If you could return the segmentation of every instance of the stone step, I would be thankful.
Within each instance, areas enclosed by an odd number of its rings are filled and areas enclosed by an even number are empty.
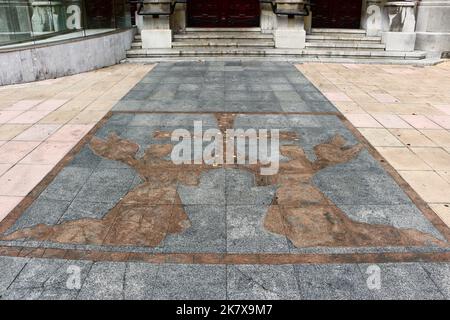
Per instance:
[[[173,48],[184,47],[274,47],[275,45],[274,40],[259,40],[261,39],[254,40],[234,39],[236,40],[230,39],[218,39],[214,40],[208,39],[190,39],[188,40],[177,40],[172,43]]]
[[[311,30],[312,32],[327,33],[336,33],[355,34],[366,34],[366,30],[362,29],[353,29],[335,28],[312,28]]]
[[[347,34],[341,33],[343,34],[337,33],[331,33],[333,34],[327,33],[314,33],[310,32],[312,33],[308,33],[309,35],[320,36],[331,37],[336,38],[340,37],[347,38],[356,39],[360,39],[366,37],[366,35],[364,34]]]
[[[335,41],[364,42],[376,42],[380,43],[381,41],[381,37],[365,37],[367,36],[361,37],[354,37],[346,35],[321,35],[309,34],[307,35],[306,36],[306,40],[310,42],[315,41]]]
[[[197,39],[273,39],[273,34],[265,34],[258,32],[188,32],[186,33],[180,33],[173,36],[174,40]]]
[[[142,42],[140,41],[134,41],[133,43],[132,41],[131,48],[135,49],[140,48],[142,48]]]
[[[365,30],[355,29],[338,29],[318,28],[312,28],[310,34],[315,35],[339,36],[343,36],[355,38],[359,38],[364,37],[366,36],[366,32]]]
[[[312,56],[342,57],[363,58],[378,58],[401,59],[422,59],[426,58],[426,53],[421,51],[406,52],[394,51],[372,50],[362,50],[364,49],[356,50],[342,50],[336,49],[332,50],[316,49],[307,48],[303,50],[305,55]]]
[[[271,57],[281,56],[290,57],[331,58],[372,59],[370,58],[397,60],[416,60],[426,58],[426,53],[418,51],[412,52],[392,52],[376,50],[335,50],[313,49],[308,48],[302,49],[286,49],[264,48],[209,48],[201,47],[197,48],[193,47],[191,48],[155,49],[135,49],[127,51],[127,58],[137,58],[180,57],[191,57],[195,56],[202,57],[225,56],[240,56],[244,57],[248,56]]]
[[[160,62],[170,62],[203,61],[214,61],[212,62],[222,61],[226,62],[233,61],[278,61],[296,63],[334,63],[357,64],[400,65],[424,67],[425,66],[432,66],[441,63],[442,59],[438,58],[412,59],[403,59],[375,58],[377,57],[362,59],[364,58],[355,59],[351,58],[329,57],[320,57],[286,56],[241,56],[237,55],[237,56],[170,56],[152,57],[134,58],[126,58],[121,63],[147,64],[152,64]]]
[[[224,38],[236,39],[261,38],[272,38],[273,34],[262,34],[260,28],[248,28],[255,31],[236,31],[236,28],[228,29],[219,29],[225,31],[217,31],[217,29],[197,28],[203,31],[191,31],[192,28],[188,28],[185,33],[174,34],[174,39],[191,39],[209,38],[213,39]],[[306,35],[307,39],[312,40],[330,40],[353,41],[381,41],[381,37],[368,37],[364,34],[336,33],[311,33]],[[141,34],[135,34],[135,40],[141,40]],[[207,31],[209,30],[216,30],[214,31]]]
[[[196,47],[207,47],[205,48],[214,47],[267,47],[271,48],[275,47],[275,42],[272,40],[258,40],[254,41],[241,39],[233,39],[201,40],[196,39],[192,40],[177,40],[172,43],[173,48]],[[142,48],[142,41],[135,41],[131,44],[131,48],[136,49]]]
[[[254,28],[186,28],[186,32],[261,32],[261,28],[257,27],[252,27]]]
[[[326,41],[322,42],[306,42],[306,48],[325,49],[348,49],[357,50],[361,49],[366,50],[385,50],[385,44],[379,43],[364,42],[334,41]]]

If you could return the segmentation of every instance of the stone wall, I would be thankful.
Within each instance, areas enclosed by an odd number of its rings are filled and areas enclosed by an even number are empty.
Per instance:
[[[93,37],[68,40],[62,43],[48,44],[40,46],[34,46],[26,48],[14,49],[0,51],[0,85],[14,84],[34,81],[48,79],[75,74],[113,65],[118,63],[126,57],[126,50],[130,49],[134,34],[134,29],[129,29],[105,35],[101,35]]]

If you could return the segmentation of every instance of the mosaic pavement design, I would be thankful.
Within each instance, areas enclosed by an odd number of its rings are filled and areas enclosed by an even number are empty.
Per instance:
[[[54,178],[46,181],[0,225],[0,245],[5,255],[53,256],[58,258],[129,261],[138,260],[150,262],[268,264],[307,262],[356,262],[416,260],[431,259],[449,261],[449,230],[431,213],[401,179],[395,176],[382,160],[310,82],[291,65],[286,63],[243,62],[211,63],[174,63],[160,64],[151,72],[115,107],[113,111],[54,172]],[[203,121],[203,129],[216,128],[224,131],[228,128],[280,129],[282,160],[279,173],[273,176],[259,176],[260,165],[225,165],[216,167],[205,165],[175,166],[168,158],[174,145],[169,141],[172,130],[183,128],[193,132],[193,122]]]

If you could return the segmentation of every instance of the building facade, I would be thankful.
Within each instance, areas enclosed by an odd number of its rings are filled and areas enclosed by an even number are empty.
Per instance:
[[[0,0],[0,85],[6,85],[53,78],[74,74],[116,64],[126,58],[126,50],[130,48],[134,33],[131,20],[131,15],[127,0],[68,0],[46,1],[24,0]]]
[[[450,50],[450,0],[391,1],[385,0],[348,0],[344,1],[328,0],[275,0],[271,1],[249,0],[184,0],[177,2],[165,0],[147,0],[142,2],[142,8],[136,19],[139,29],[142,34],[143,48],[171,48],[173,34],[184,32],[188,28],[244,28],[259,27],[262,33],[274,33],[276,48],[305,48],[305,36],[314,28],[341,29],[365,29],[368,36],[381,36],[387,51],[403,51],[422,50],[436,56]]]
[[[0,85],[18,83],[53,78],[87,71],[119,63],[125,59],[132,60],[159,61],[171,57],[192,57],[199,58],[215,56],[286,57],[309,59],[320,62],[324,58],[341,58],[351,62],[357,59],[407,63],[422,60],[426,63],[433,63],[442,57],[448,57],[450,50],[450,0],[391,1],[385,0],[137,0],[60,0],[54,1],[18,0],[0,0]]]

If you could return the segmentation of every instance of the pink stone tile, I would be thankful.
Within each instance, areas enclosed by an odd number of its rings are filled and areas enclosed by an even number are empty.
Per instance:
[[[57,124],[36,124],[25,131],[13,139],[13,140],[20,141],[44,141],[61,127],[61,125]]]
[[[41,111],[27,111],[21,114],[17,117],[9,121],[8,123],[15,124],[32,124],[36,123],[43,118],[52,111],[50,110],[43,110]]]
[[[14,164],[22,159],[34,149],[38,146],[39,142],[10,141],[0,147],[0,163],[7,164]]]
[[[2,175],[9,169],[14,165],[12,164],[0,164],[0,176]]]
[[[11,106],[5,109],[5,111],[26,111],[34,107],[43,101],[41,100],[22,100],[17,102]]]
[[[350,122],[356,127],[371,128],[382,128],[382,125],[375,120],[371,115],[367,114],[345,114],[345,115]]]
[[[428,116],[428,118],[432,120],[434,122],[441,126],[442,128],[446,129],[450,129],[450,116]]]
[[[23,111],[0,111],[0,124],[4,124],[20,115]]]
[[[394,97],[391,95],[383,93],[373,93],[370,95],[378,101],[378,102],[383,103],[394,103],[399,101]]]
[[[18,163],[23,164],[36,164],[43,165],[56,164],[72,149],[76,142],[45,142],[40,145],[23,159]]]
[[[11,101],[5,101],[0,99],[0,110],[3,110],[9,107],[13,104]],[[3,87],[0,87],[0,95],[1,93],[1,88]]]
[[[440,129],[442,128],[426,117],[422,115],[401,115],[400,117],[414,127],[414,128],[419,129]]]
[[[20,203],[23,199],[23,197],[4,196],[0,196],[0,222]]]
[[[49,99],[38,105],[31,110],[35,111],[39,111],[44,110],[49,111],[53,111],[57,109],[63,105],[68,102],[68,100],[58,99]]]
[[[52,169],[54,165],[22,165],[18,164],[12,168],[6,173],[0,177],[0,196],[8,196],[25,197]]]
[[[324,94],[329,100],[339,102],[351,102],[353,101],[349,96],[342,92],[324,92]]]
[[[360,65],[356,64],[341,64],[348,69],[360,69],[361,67]]]
[[[386,128],[391,129],[407,129],[412,127],[406,122],[399,117],[400,116],[389,114],[372,114],[373,117]]]
[[[94,124],[83,125],[85,124],[79,125],[69,124],[62,127],[47,140],[50,141],[74,141],[78,142],[80,140],[93,128]]]
[[[443,112],[449,115],[450,115],[450,105],[434,105],[434,107]]]

